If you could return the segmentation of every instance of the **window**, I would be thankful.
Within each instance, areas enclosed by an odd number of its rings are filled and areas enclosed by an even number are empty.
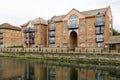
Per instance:
[[[68,30],[64,30],[63,33],[66,33],[67,31]]]
[[[97,46],[98,48],[103,47],[103,43],[98,43]]]
[[[68,47],[68,44],[66,43],[63,44],[64,47]]]
[[[65,24],[62,26],[66,27],[67,25],[67,23],[63,23]]]
[[[97,40],[99,40],[103,39],[103,35],[97,35]]]
[[[88,30],[91,31],[92,29],[92,27],[89,27]]]
[[[76,25],[78,21],[78,17],[77,16],[73,14],[73,15],[70,16],[70,25]]]
[[[87,46],[88,47],[93,47],[93,44],[92,43],[88,43]]]
[[[81,35],[80,38],[82,40],[85,38],[84,35]]]
[[[116,45],[114,44],[110,44],[109,46],[109,50],[116,50]]]
[[[81,25],[86,24],[84,23],[86,22],[81,20],[80,23]]]
[[[103,17],[101,16],[97,16],[96,19],[98,21],[103,21]]]
[[[80,28],[80,32],[85,32],[85,28]]]
[[[66,36],[65,38],[64,36],[64,40],[67,40]]]
[[[81,43],[80,46],[81,47],[85,47],[85,43]]]
[[[88,38],[91,39],[92,37],[92,35],[88,35]]]

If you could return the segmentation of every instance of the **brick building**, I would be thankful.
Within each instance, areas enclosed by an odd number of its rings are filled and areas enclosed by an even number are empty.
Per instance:
[[[33,20],[31,20],[26,23],[22,25],[21,24],[22,30],[22,42],[24,43],[21,43],[25,46],[23,47],[46,47],[47,41],[47,25],[48,25],[47,21],[39,17],[40,18],[37,18]]]
[[[108,6],[109,7],[97,9],[86,11],[81,12],[75,9],[72,9],[71,11],[64,15],[53,16],[52,18],[47,21],[41,18],[38,18],[34,20],[32,20],[25,24],[21,26],[22,28],[22,37],[24,37],[22,41],[23,41],[23,45],[26,47],[31,47],[32,44],[34,48],[35,47],[37,46],[40,47],[59,48],[69,48],[73,49],[78,48],[100,48],[104,47],[104,42],[106,42],[110,36],[112,36],[113,23],[111,11],[110,7]],[[30,38],[30,36],[31,32],[34,36],[34,38]]]
[[[48,46],[51,47],[68,47],[73,49],[77,47],[78,48],[100,48],[104,46],[104,42],[107,41],[110,36],[112,36],[112,31],[113,25],[112,20],[112,16],[110,7],[106,7],[108,8],[104,8],[92,10],[81,12],[75,9],[73,9],[69,12],[67,14],[58,16],[54,16],[48,21],[49,23],[48,28],[49,26],[49,42]]]
[[[6,23],[4,23],[0,25],[0,47],[4,47],[15,46],[20,46],[22,41],[21,40],[21,28],[17,27],[18,26],[13,26],[13,25]]]

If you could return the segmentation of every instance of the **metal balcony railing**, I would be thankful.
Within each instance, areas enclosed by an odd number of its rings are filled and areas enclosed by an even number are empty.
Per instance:
[[[94,23],[95,27],[102,27],[106,24],[102,21],[97,21]]]

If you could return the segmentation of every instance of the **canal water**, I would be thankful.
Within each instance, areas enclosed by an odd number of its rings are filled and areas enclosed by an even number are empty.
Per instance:
[[[76,63],[70,63],[58,62],[48,61],[44,61],[29,59],[18,59],[4,58],[0,58],[0,80],[120,80],[120,66],[113,66],[105,65],[107,66],[101,65],[84,64]]]

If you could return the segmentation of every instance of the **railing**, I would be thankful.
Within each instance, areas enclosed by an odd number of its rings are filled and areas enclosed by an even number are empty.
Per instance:
[[[29,41],[25,41],[25,44],[29,44]]]
[[[55,44],[55,41],[54,40],[50,40],[49,43],[51,44]]]
[[[106,24],[102,21],[96,21],[94,25],[96,26],[94,27],[102,27]]]
[[[31,33],[35,32],[35,29],[32,29],[28,28],[30,29],[26,29],[25,28],[24,33],[28,33],[33,32]]]
[[[55,34],[54,33],[50,33],[49,36],[50,37],[55,37]]]
[[[0,31],[0,34],[4,33],[2,32],[4,31]]]
[[[54,31],[55,29],[55,27],[49,27],[49,31]]]
[[[95,30],[95,33],[98,34],[103,34],[105,32],[102,30]]]
[[[95,40],[97,43],[101,43],[104,42],[104,38],[95,38]]]
[[[29,38],[29,35],[24,35],[24,38],[27,38],[25,39]]]
[[[32,34],[30,34],[29,37],[30,39],[34,39],[32,38],[36,37]]]
[[[4,41],[0,40],[0,44],[3,44],[3,42]]]
[[[3,39],[3,35],[0,35],[0,39]]]
[[[78,28],[78,24],[71,24],[71,26],[70,24],[68,28],[71,29],[77,29]]]
[[[34,41],[32,40],[29,41],[30,44],[34,44]]]

